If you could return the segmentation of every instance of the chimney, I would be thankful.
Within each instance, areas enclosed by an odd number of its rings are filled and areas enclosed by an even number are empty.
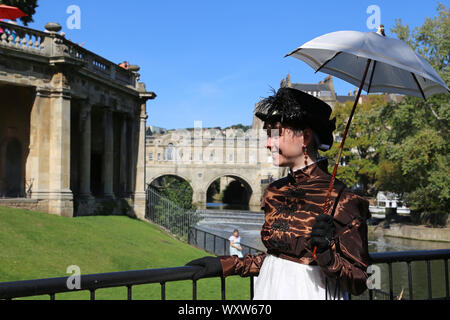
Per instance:
[[[334,88],[333,79],[331,75],[328,75],[324,80],[324,84],[330,89],[333,99],[336,99],[336,94]]]
[[[287,87],[291,87],[291,79],[290,74],[287,74],[286,81],[286,83]]]
[[[348,96],[353,96],[353,93],[351,89],[348,94]]]

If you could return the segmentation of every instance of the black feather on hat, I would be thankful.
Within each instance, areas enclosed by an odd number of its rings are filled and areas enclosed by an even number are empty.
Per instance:
[[[266,123],[271,122],[279,122],[283,125],[299,130],[303,130],[310,127],[318,136],[320,141],[318,148],[323,151],[329,150],[333,143],[333,137],[332,133],[336,128],[336,118],[329,120],[332,110],[330,106],[321,100],[313,96],[302,91],[287,87],[282,87],[273,95],[261,100],[257,105],[255,111],[255,115],[260,119]]]

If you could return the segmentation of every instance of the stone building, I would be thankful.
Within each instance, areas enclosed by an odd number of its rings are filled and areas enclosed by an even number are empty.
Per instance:
[[[63,33],[58,34],[61,28],[57,23],[47,23],[45,32],[0,22],[0,205],[26,208],[66,216],[90,215],[98,213],[125,213],[143,219],[145,214],[145,172],[144,168],[146,112],[146,101],[156,97],[155,93],[146,91],[145,84],[139,81],[139,67],[135,66],[126,69],[66,39]]]

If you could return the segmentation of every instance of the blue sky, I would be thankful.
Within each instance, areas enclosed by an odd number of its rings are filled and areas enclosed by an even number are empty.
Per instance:
[[[41,29],[49,21],[60,22],[68,38],[77,43],[84,43],[84,47],[114,62],[128,61],[141,67],[141,80],[145,82],[149,91],[154,91],[158,96],[155,100],[147,102],[148,124],[163,127],[167,129],[193,127],[196,120],[202,120],[204,127],[225,127],[239,123],[251,125],[254,105],[260,98],[270,94],[270,87],[278,88],[281,79],[289,73],[293,82],[306,83],[316,83],[327,76],[322,73],[315,74],[311,68],[299,60],[292,58],[284,58],[285,54],[312,39],[326,33],[341,30],[369,31],[366,20],[372,15],[366,12],[370,4],[380,7],[381,23],[385,25],[388,37],[397,17],[412,27],[420,26],[427,17],[435,17],[438,1],[430,0],[389,1],[369,0],[276,1],[230,0],[226,1],[204,0],[179,1],[119,0],[40,0],[31,28]],[[68,29],[67,21],[70,16],[66,10],[71,5],[79,6],[81,13],[80,29]],[[335,77],[334,82],[337,93],[344,95],[353,87]],[[440,1],[449,7],[449,1]]]

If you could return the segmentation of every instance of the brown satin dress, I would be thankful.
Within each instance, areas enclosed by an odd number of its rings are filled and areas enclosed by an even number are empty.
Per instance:
[[[235,256],[219,256],[223,270],[223,276],[235,275],[248,276],[257,276],[267,254],[307,265],[319,265],[325,276],[335,284],[338,278],[340,287],[345,291],[354,295],[360,295],[366,288],[366,281],[368,276],[366,272],[369,262],[366,219],[370,218],[369,205],[367,200],[350,192],[341,181],[336,180],[331,196],[332,205],[328,214],[333,214],[336,232],[330,249],[322,253],[318,253],[316,262],[312,257],[312,249],[310,245],[310,233],[316,218],[321,212],[331,177],[326,171],[326,161],[320,161],[294,172],[290,171],[288,175],[270,184],[265,191],[261,206],[265,212],[265,222],[261,231],[261,239],[267,249],[265,253],[257,255],[245,255],[242,259]]]

